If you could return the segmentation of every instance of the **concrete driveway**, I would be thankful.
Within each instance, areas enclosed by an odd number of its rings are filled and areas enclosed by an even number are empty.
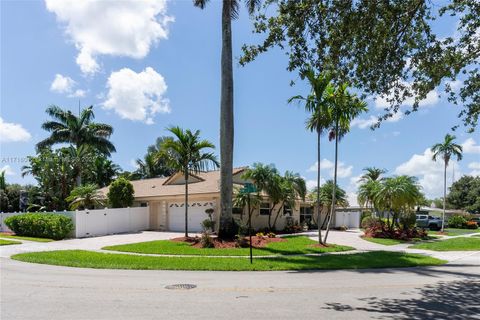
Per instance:
[[[20,253],[40,251],[63,250],[71,250],[75,249],[96,251],[106,246],[158,240],[165,240],[178,237],[182,237],[185,234],[178,232],[167,232],[143,231],[138,233],[120,234],[78,239],[72,239],[45,243],[19,240],[23,243],[20,245],[0,246],[0,257],[9,257],[15,254]],[[198,235],[195,233],[188,234],[192,236]]]

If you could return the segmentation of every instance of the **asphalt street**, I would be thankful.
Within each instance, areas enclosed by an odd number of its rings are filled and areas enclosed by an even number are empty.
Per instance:
[[[102,270],[61,267],[26,263],[0,258],[1,284],[1,319],[37,320],[106,319],[273,319],[450,319],[457,320],[480,319],[480,252],[476,252],[443,266],[418,268],[296,272],[213,272]],[[188,290],[173,290],[164,288],[173,284],[195,284],[196,288]]]

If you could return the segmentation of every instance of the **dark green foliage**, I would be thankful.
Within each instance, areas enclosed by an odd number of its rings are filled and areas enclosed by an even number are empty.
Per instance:
[[[147,148],[147,152],[144,156],[143,160],[138,158],[136,161],[138,168],[131,176],[135,179],[141,179],[161,177],[166,177],[173,174],[177,171],[168,165],[163,157],[157,156],[162,152],[164,140],[170,139],[167,137],[157,137],[155,144],[151,145]]]
[[[456,209],[462,209],[467,211],[471,213],[480,213],[480,177],[467,176],[463,176],[450,187],[450,191],[447,197],[447,203],[452,207]]]
[[[462,88],[455,90],[449,85],[445,85],[445,91],[451,102],[462,106],[459,116],[467,128],[473,131],[480,115],[480,70],[478,66],[480,47],[478,32],[480,21],[480,4],[479,0],[447,1],[442,2],[418,0],[392,1],[374,1],[370,0],[348,1],[290,0],[271,0],[265,2],[265,6],[256,11],[254,19],[254,33],[266,36],[258,45],[244,45],[240,64],[245,64],[255,60],[257,56],[275,47],[285,50],[289,58],[287,70],[302,70],[310,67],[330,73],[336,82],[347,82],[369,96],[388,96],[390,107],[382,120],[389,118],[409,96],[414,96],[415,102],[409,112],[418,110],[418,104],[427,94],[447,81],[465,78]],[[451,24],[455,28],[450,35],[435,34],[436,29],[432,27],[434,19],[439,23]],[[451,16],[456,16],[458,23],[452,22]]]
[[[368,229],[376,226],[380,226],[382,223],[382,221],[380,219],[369,216],[366,217],[361,220],[361,227],[364,229]]]
[[[413,212],[407,212],[400,216],[399,220],[400,224],[400,226],[404,229],[411,229],[415,227],[416,223],[416,214]]]
[[[467,220],[463,215],[459,215],[457,214],[452,216],[451,216],[448,221],[448,224],[449,228],[466,228]]]
[[[122,208],[131,206],[133,204],[134,196],[134,190],[133,186],[127,179],[123,178],[118,178],[109,185],[109,191],[107,195],[109,203],[112,208]]]
[[[16,235],[23,236],[45,238],[58,240],[66,238],[74,228],[71,218],[59,214],[47,213],[28,213],[9,217],[5,219],[5,223]]]
[[[214,244],[213,239],[208,232],[203,232],[200,239],[200,243],[202,248],[214,248]]]

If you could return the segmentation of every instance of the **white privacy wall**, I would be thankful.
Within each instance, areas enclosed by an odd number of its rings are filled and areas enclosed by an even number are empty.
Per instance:
[[[150,229],[149,220],[150,222],[149,211],[149,207],[136,207],[132,208],[104,209],[75,211],[55,212],[53,213],[67,216],[72,219],[74,226],[74,230],[70,236],[74,238],[78,238],[100,236],[111,234],[142,231]],[[4,223],[4,220],[10,216],[23,214],[25,213],[0,213],[0,232],[12,232]]]
[[[360,228],[360,219],[361,215],[360,212],[359,212],[337,211],[335,217],[335,227],[347,226],[347,227],[352,229],[359,228]]]
[[[149,229],[149,207],[135,207],[133,208],[103,209],[92,210],[76,211],[74,220],[75,228],[75,237],[77,238],[97,236],[120,233],[144,231]]]

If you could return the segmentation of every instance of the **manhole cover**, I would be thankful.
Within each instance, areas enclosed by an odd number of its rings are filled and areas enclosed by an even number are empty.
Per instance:
[[[166,289],[177,290],[187,290],[196,288],[197,286],[193,284],[174,284],[172,285],[168,285],[165,287]]]

